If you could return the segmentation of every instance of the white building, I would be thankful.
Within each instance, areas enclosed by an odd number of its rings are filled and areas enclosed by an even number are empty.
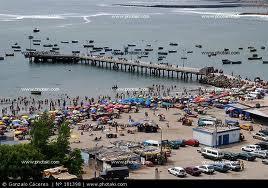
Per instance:
[[[240,128],[238,127],[217,127],[217,132],[216,129],[214,126],[209,127],[207,126],[205,127],[201,127],[193,128],[193,138],[198,140],[200,144],[207,146],[213,147],[216,146],[229,145],[227,144],[235,143],[240,141]]]

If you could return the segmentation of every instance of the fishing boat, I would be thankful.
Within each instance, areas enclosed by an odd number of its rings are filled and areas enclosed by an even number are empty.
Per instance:
[[[249,57],[248,60],[261,60],[263,58],[261,57]]]
[[[224,51],[229,51],[229,49],[228,48],[224,48]]]
[[[34,38],[33,42],[41,42],[41,40],[35,39]]]
[[[222,62],[224,64],[231,64],[231,61],[227,59],[223,59]]]
[[[177,53],[177,51],[175,50],[169,50],[168,53]]]
[[[170,46],[178,46],[178,43],[169,43]]]
[[[181,57],[181,59],[187,59],[187,57]]]
[[[34,29],[33,30],[34,33],[40,32],[41,31],[37,28],[36,28]]]
[[[143,51],[140,49],[134,49],[134,51]]]
[[[76,53],[74,54],[79,53],[80,53],[80,51],[72,51],[72,53]]]
[[[252,57],[258,57],[258,54],[253,54]]]
[[[36,49],[26,49],[26,51],[36,51]]]
[[[14,49],[14,52],[21,52],[21,49]]]
[[[101,55],[105,55],[105,53],[103,52],[101,53],[99,54]]]
[[[166,52],[158,52],[158,55],[168,55],[168,53]]]
[[[158,58],[158,61],[162,61],[164,59],[162,58]]]
[[[4,55],[9,56],[14,56],[14,53],[7,53]]]
[[[239,50],[243,50],[243,48],[241,47],[238,48]]]
[[[0,56],[0,60],[5,60],[3,59],[5,58]]]
[[[128,44],[128,47],[135,47],[137,45],[133,44]]]
[[[254,49],[254,47],[250,46],[249,45],[248,49]]]
[[[120,52],[122,50],[116,49],[115,48],[114,52]]]
[[[40,43],[33,43],[33,45],[37,45],[40,46]]]
[[[153,51],[153,49],[145,49],[145,51]]]
[[[15,49],[21,49],[21,46],[15,45],[13,45],[12,48]]]
[[[267,48],[265,46],[261,46],[261,49],[265,50],[263,49]]]
[[[263,64],[268,64],[268,61],[263,61]]]
[[[112,49],[105,49],[105,52],[112,51]]]
[[[187,51],[187,53],[193,53],[193,51]]]
[[[148,58],[148,55],[143,55],[140,57],[144,58]]]
[[[94,43],[94,40],[89,40],[89,43]]]
[[[61,41],[61,43],[65,43],[66,44],[70,42],[66,41]]]
[[[250,49],[250,52],[254,52],[258,51],[254,48],[255,49]]]
[[[158,47],[158,50],[162,50],[164,48],[162,47]]]
[[[78,43],[78,40],[72,40],[72,43]]]
[[[240,61],[231,61],[232,64],[242,64],[242,62]]]
[[[52,49],[51,48],[50,52],[55,53],[56,51]]]
[[[145,46],[150,47],[151,47],[151,44],[148,44]]]
[[[124,55],[124,52],[115,52],[115,51],[111,54],[116,55]]]
[[[160,56],[157,58],[162,58],[163,59],[167,57],[165,56]]]
[[[52,50],[59,50],[61,48],[57,47],[53,47]]]
[[[30,92],[32,93],[30,94],[37,95],[41,95],[41,91],[35,90]]]
[[[58,45],[59,44],[54,44],[54,47],[57,47]]]
[[[93,50],[102,50],[104,48],[100,47],[93,47]]]
[[[93,48],[94,46],[95,45],[90,45],[86,44],[82,46],[85,48]]]
[[[200,48],[202,48],[202,45],[195,45],[195,47]]]
[[[51,44],[44,44],[43,47],[53,47],[53,45]]]

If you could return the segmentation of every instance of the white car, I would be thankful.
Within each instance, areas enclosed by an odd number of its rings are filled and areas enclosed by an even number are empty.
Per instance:
[[[168,171],[170,174],[180,177],[185,177],[186,175],[186,170],[185,172],[184,168],[180,167],[172,167],[174,168],[169,168]]]
[[[248,145],[243,147],[240,149],[243,151],[251,152],[254,151],[261,150],[261,147],[258,145]]]
[[[268,136],[263,133],[258,132],[254,134],[253,137],[255,139],[263,140],[264,141],[268,141]]]
[[[249,152],[259,158],[265,159],[268,158],[268,151],[266,150],[259,150],[255,151]]]
[[[241,167],[239,161],[227,161],[223,163],[225,164],[233,171],[240,171],[241,169]]]
[[[203,165],[199,166],[195,166],[200,170],[201,170],[202,173],[211,174],[215,173],[214,172],[214,167],[211,165]]]

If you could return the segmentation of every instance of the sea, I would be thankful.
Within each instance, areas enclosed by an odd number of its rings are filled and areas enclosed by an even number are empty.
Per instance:
[[[268,61],[268,45],[267,41],[268,21],[268,16],[246,15],[237,15],[246,12],[267,12],[266,7],[221,7],[224,3],[232,4],[232,2],[212,0],[208,1],[200,0],[140,0],[136,1],[122,0],[10,0],[0,0],[0,55],[6,58],[0,62],[0,98],[7,97],[27,96],[31,93],[22,88],[51,88],[51,91],[43,92],[41,97],[56,97],[66,94],[73,96],[89,96],[108,95],[113,93],[111,87],[116,85],[120,88],[143,88],[154,84],[169,85],[176,85],[180,88],[193,88],[201,85],[194,80],[188,82],[178,79],[158,78],[82,65],[58,64],[32,64],[19,52],[15,52],[15,57],[5,57],[5,53],[13,53],[11,46],[16,43],[22,47],[22,51],[30,47],[29,35],[42,42],[40,46],[31,46],[40,51],[49,50],[42,45],[47,44],[58,44],[61,53],[70,54],[75,50],[79,50],[83,54],[88,53],[87,49],[83,48],[83,44],[87,44],[89,40],[94,40],[94,45],[100,47],[108,46],[113,49],[123,49],[128,44],[136,44],[136,48],[147,48],[149,44],[154,49],[147,58],[139,59],[145,62],[159,63],[157,52],[159,46],[164,47],[163,51],[174,50],[178,52],[170,54],[162,62],[181,66],[201,68],[207,66],[212,66],[223,71],[228,74],[240,75],[244,78],[253,79],[258,76],[268,81],[268,64],[264,64],[259,60],[250,62],[247,58],[254,54],[248,50],[249,45],[255,47],[259,56]],[[142,5],[220,5],[216,8],[192,8],[170,8],[123,6],[118,4]],[[231,54],[219,54],[211,57],[201,52],[221,52],[227,47]],[[222,65],[222,59],[228,59],[234,61],[242,61],[242,64],[232,65]],[[78,43],[63,44],[59,41],[70,41],[78,39]],[[127,59],[137,59],[137,55],[127,55]],[[33,28],[38,28],[41,32],[33,33]],[[169,42],[178,43],[178,46],[170,46]],[[195,44],[201,44],[203,48],[196,48]],[[181,57],[188,57],[183,61]],[[194,51],[188,54],[187,51]],[[260,48],[265,45],[265,49]]]

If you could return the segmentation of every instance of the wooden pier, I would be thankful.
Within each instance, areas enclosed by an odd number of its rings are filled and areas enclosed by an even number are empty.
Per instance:
[[[184,67],[179,66],[175,65],[166,65],[143,62],[135,60],[128,60],[105,56],[90,56],[77,54],[68,55],[56,53],[42,52],[23,52],[24,56],[29,59],[30,62],[39,63],[57,63],[80,64],[84,64],[113,70],[120,71],[119,70],[132,73],[142,74],[159,77],[179,78],[188,80],[189,79],[193,79],[193,74],[198,81],[202,76],[214,71],[213,67],[198,68]]]

